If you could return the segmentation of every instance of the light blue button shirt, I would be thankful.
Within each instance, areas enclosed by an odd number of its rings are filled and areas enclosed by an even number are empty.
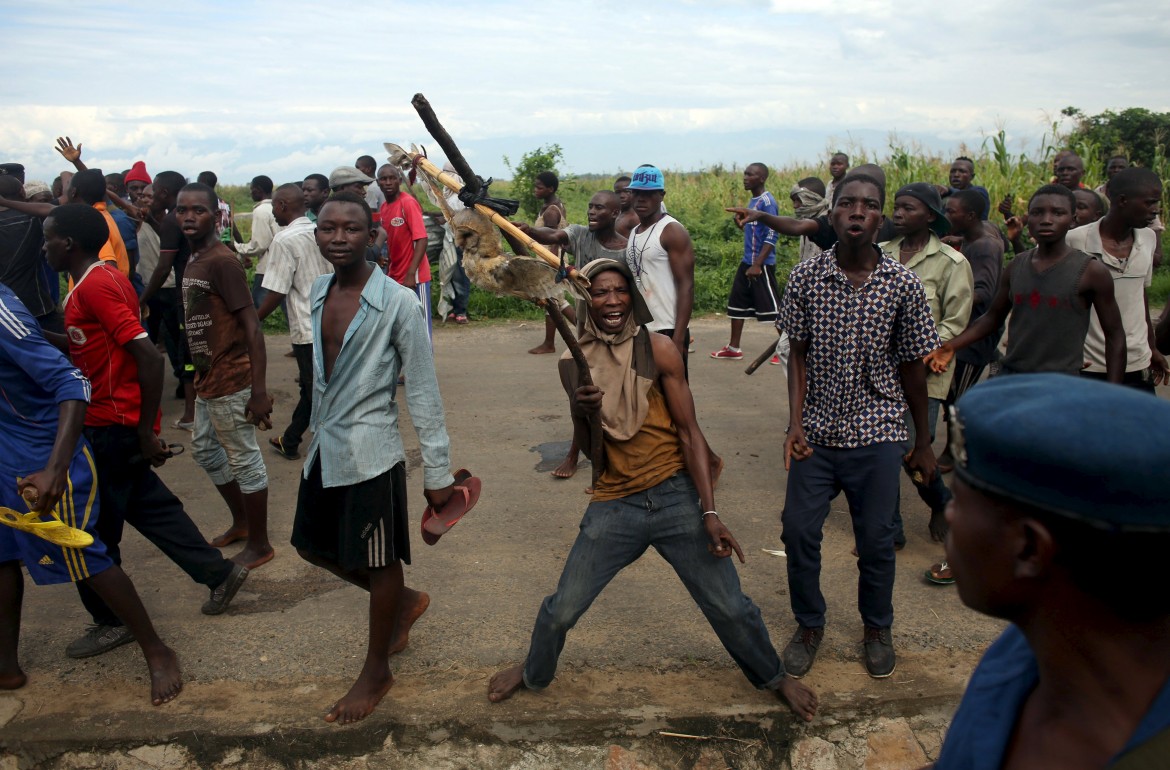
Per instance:
[[[358,310],[347,329],[330,378],[326,381],[322,339],[322,317],[326,296],[336,276],[323,275],[313,283],[311,297],[314,379],[312,426],[314,432],[303,471],[306,478],[319,455],[323,487],[351,485],[377,477],[406,458],[398,426],[398,408],[395,398],[398,375],[404,374],[409,384],[405,398],[421,446],[425,489],[439,489],[453,484],[449,461],[449,440],[422,306],[416,295],[374,268],[361,294]]]

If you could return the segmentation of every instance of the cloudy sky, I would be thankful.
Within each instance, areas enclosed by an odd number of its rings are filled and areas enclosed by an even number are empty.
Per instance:
[[[209,168],[231,184],[263,172],[281,183],[350,163],[361,153],[383,158],[382,141],[432,143],[409,103],[413,93],[424,92],[479,174],[509,176],[502,159],[555,141],[564,148],[566,170],[578,173],[623,171],[647,162],[682,170],[723,163],[816,161],[831,147],[866,148],[881,155],[891,134],[946,154],[1004,128],[1018,149],[1034,149],[1060,109],[1071,104],[1091,113],[1134,106],[1169,111],[1170,14],[1152,12],[1157,3],[1122,0],[1078,4],[1045,0],[940,3],[932,0],[842,0],[831,2],[769,0],[403,1],[212,0],[187,4],[107,0],[103,3],[0,0],[7,70],[1,86],[0,160],[25,162],[31,178],[51,179],[64,165],[51,147],[59,134],[84,143],[85,160],[110,172],[144,158],[152,174],[171,167],[190,176]]]

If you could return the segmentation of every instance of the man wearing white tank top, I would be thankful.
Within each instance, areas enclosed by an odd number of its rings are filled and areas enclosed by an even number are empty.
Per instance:
[[[650,330],[669,336],[682,355],[686,372],[690,319],[693,305],[694,253],[689,233],[677,220],[665,213],[662,205],[665,194],[663,173],[656,167],[644,164],[636,169],[627,189],[633,194],[632,208],[639,218],[639,225],[631,231],[626,248],[626,260],[654,319],[648,326]]]

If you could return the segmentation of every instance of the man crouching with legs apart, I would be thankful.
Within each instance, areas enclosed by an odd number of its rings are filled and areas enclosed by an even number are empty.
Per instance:
[[[744,674],[757,688],[773,690],[805,720],[811,720],[818,706],[814,691],[787,676],[755,604],[743,593],[731,557],[733,552],[743,561],[742,550],[715,511],[708,446],[696,420],[692,396],[684,376],[681,354],[670,339],[643,327],[651,317],[625,263],[598,258],[581,270],[592,283],[587,312],[578,312],[578,335],[596,385],[578,386],[574,362],[566,355],[560,363],[578,442],[589,453],[589,416],[599,411],[604,431],[605,465],[554,594],[545,599],[539,611],[525,663],[497,673],[490,682],[488,698],[495,703],[506,699],[522,687],[541,690],[552,682],[566,635],[613,577],[652,546],[670,563]]]

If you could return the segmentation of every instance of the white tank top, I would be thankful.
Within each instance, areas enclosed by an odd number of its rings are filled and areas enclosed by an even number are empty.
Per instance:
[[[678,221],[668,215],[664,215],[641,234],[635,229],[629,234],[625,255],[627,263],[635,278],[638,287],[654,319],[647,327],[653,331],[675,328],[677,293],[666,250],[661,243],[661,235],[669,224]]]

